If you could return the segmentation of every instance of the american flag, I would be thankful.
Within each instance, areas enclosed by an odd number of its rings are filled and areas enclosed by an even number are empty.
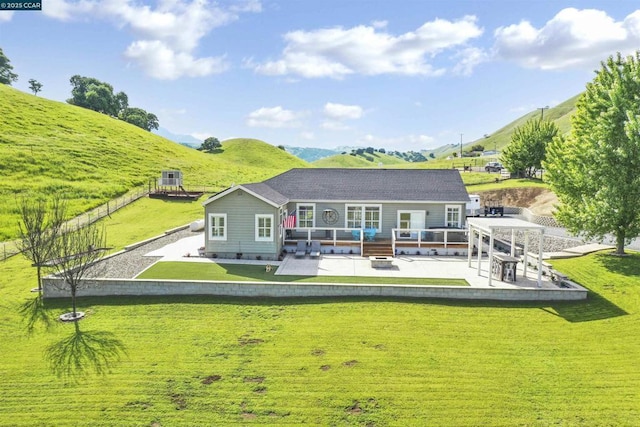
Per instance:
[[[296,227],[296,221],[295,210],[287,216],[283,221],[283,228],[287,229],[291,229]]]

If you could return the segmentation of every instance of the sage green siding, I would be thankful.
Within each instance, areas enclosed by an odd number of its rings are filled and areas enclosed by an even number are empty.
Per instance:
[[[220,257],[235,257],[237,253],[243,253],[242,258],[254,258],[259,255],[265,259],[276,259],[280,253],[282,241],[280,234],[280,210],[240,189],[228,194],[206,205],[205,212],[205,250],[208,255],[215,254]],[[256,217],[260,214],[273,215],[273,240],[268,242],[256,241]],[[209,214],[226,214],[226,240],[209,240],[210,227]]]
[[[305,202],[292,203],[287,204],[288,212],[294,212],[299,204],[315,204],[315,227],[320,228],[346,228],[346,205],[377,205],[381,206],[382,218],[381,232],[376,235],[380,238],[391,238],[391,230],[398,227],[398,211],[425,211],[425,223],[422,228],[446,227],[446,205],[460,206],[461,222],[461,227],[465,227],[465,203],[383,203],[368,202],[364,203],[356,202],[351,203]],[[333,209],[338,212],[339,216],[338,221],[333,224],[329,224],[324,221],[322,217],[322,212],[327,209]],[[343,238],[347,237],[351,234],[347,232],[338,232],[338,238]],[[323,235],[323,232],[312,233],[312,237],[318,237]],[[301,232],[295,232],[294,237],[302,236]]]

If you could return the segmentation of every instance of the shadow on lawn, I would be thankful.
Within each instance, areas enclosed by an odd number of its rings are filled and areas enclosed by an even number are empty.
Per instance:
[[[612,255],[609,251],[604,253],[599,253],[595,255],[597,261],[605,268],[611,272],[629,277],[636,277],[640,276],[640,253],[628,253],[623,256]]]
[[[33,332],[37,324],[42,324],[47,331],[53,324],[53,319],[48,309],[42,296],[40,295],[26,301],[18,308],[26,323],[28,334],[34,333]]]
[[[106,374],[113,365],[117,363],[126,352],[126,348],[122,341],[115,338],[113,333],[106,331],[82,331],[78,322],[74,322],[74,330],[70,335],[48,346],[44,352],[45,358],[49,363],[52,370],[57,376],[71,382],[75,382],[92,372],[101,375]]]
[[[539,309],[548,313],[565,319],[570,322],[581,322],[602,320],[627,315],[627,312],[593,291],[589,291],[587,300],[583,301],[556,302],[552,301],[521,301],[517,302],[488,300],[467,300],[430,298],[424,299],[392,297],[303,297],[297,298],[251,297],[213,296],[204,295],[198,296],[129,296],[125,298],[119,297],[82,297],[83,305],[122,306],[135,305],[180,304],[198,305],[205,304],[255,306],[297,306],[302,305],[382,302],[399,303],[417,305],[426,305],[460,307],[515,308],[526,308]]]

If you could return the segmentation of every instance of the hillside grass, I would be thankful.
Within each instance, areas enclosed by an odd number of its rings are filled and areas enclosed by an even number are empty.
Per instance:
[[[125,193],[133,187],[146,186],[155,181],[164,169],[178,169],[183,171],[185,186],[207,187],[209,191],[218,191],[236,182],[250,182],[262,180],[293,167],[308,167],[307,163],[264,142],[248,139],[223,140],[223,149],[217,154],[203,153],[170,141],[129,124],[92,111],[26,94],[5,85],[0,85],[0,169],[3,173],[3,184],[0,188],[0,241],[17,237],[17,200],[21,197],[34,197],[57,194],[67,198],[71,215],[77,215]]]
[[[0,355],[0,425],[24,426],[41,425],[271,425],[365,425],[388,426],[422,425],[489,426],[534,425],[635,425],[640,417],[640,339],[640,254],[622,258],[596,254],[581,258],[553,261],[553,266],[590,289],[588,301],[567,303],[549,302],[530,303],[366,298],[318,299],[290,299],[195,297],[132,297],[80,298],[79,306],[88,316],[77,325],[59,323],[54,318],[69,310],[69,300],[47,300],[41,305],[28,290],[35,285],[35,273],[26,260],[16,256],[0,264]],[[133,204],[106,220],[111,245],[122,246],[141,224],[129,218],[139,218],[161,205],[166,222],[154,229],[151,222],[139,239],[159,234],[166,228],[183,224],[191,215],[183,204],[150,202]]]
[[[382,166],[394,166],[408,164],[406,161],[395,156],[391,156],[384,153],[375,152],[371,154],[367,153],[360,155],[340,154],[320,159],[311,163],[312,167],[323,168],[376,168]]]
[[[503,151],[511,141],[511,136],[516,127],[523,126],[528,120],[533,119],[540,118],[541,114],[540,110],[536,109],[507,124],[501,128],[488,135],[488,137],[469,142],[463,144],[463,152],[469,149],[474,145],[479,144],[484,146],[486,151],[494,150]],[[571,126],[570,118],[575,111],[575,105],[580,95],[579,94],[561,103],[554,107],[544,110],[544,119],[555,122],[558,126],[561,134],[569,133]],[[443,160],[455,153],[459,154],[460,146],[453,144],[436,152],[438,160]],[[461,163],[465,160],[469,161],[470,158],[457,159],[453,158]]]
[[[469,286],[465,279],[452,279],[389,277],[382,277],[332,276],[310,276],[276,275],[276,268],[268,273],[263,265],[232,264],[228,263],[197,263],[174,261],[168,261],[157,263],[137,276],[138,279],[189,280],[229,281],[250,282],[312,283],[350,283],[420,285]]]

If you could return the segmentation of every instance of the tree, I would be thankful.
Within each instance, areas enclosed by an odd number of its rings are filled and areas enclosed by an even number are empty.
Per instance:
[[[547,171],[546,177],[561,203],[556,212],[557,219],[573,233],[601,240],[608,234],[612,234],[616,241],[615,254],[624,255],[624,246],[640,234],[640,119],[638,115],[640,111],[640,52],[624,58],[619,54],[602,63],[593,81],[587,84],[586,89],[577,102],[570,134],[566,137],[558,137],[548,146],[547,159],[544,165]]]
[[[159,125],[158,121],[157,116],[144,110],[140,108],[132,107],[126,107],[120,114],[119,118],[125,121],[148,131],[151,131],[151,129],[158,129]]]
[[[538,170],[542,168],[542,162],[545,157],[547,145],[558,135],[559,129],[556,123],[535,118],[528,121],[522,126],[515,128],[511,138],[511,142],[503,152],[501,158],[502,162],[510,172],[522,177],[535,177]]]
[[[115,117],[118,117],[128,106],[128,96],[123,92],[114,94],[112,85],[93,78],[74,75],[70,80],[72,87],[72,97],[66,101],[70,104],[75,105]]]
[[[18,79],[18,75],[12,72],[13,68],[14,67],[10,64],[10,60],[5,56],[2,49],[0,47],[0,84],[10,85]]]
[[[30,85],[29,87],[32,92],[37,96],[37,93],[41,91],[43,86],[41,83],[34,79],[31,79],[28,81]]]
[[[76,308],[76,300],[77,290],[81,288],[83,281],[89,270],[100,257],[105,248],[106,242],[106,236],[103,228],[99,228],[94,224],[90,224],[76,230],[70,230],[60,233],[54,243],[53,252],[54,257],[51,261],[52,266],[56,271],[58,276],[63,279],[63,286],[69,289],[72,301],[72,313],[68,320],[77,320],[82,316],[78,316]]]
[[[201,151],[212,152],[222,147],[222,145],[218,139],[214,137],[208,137],[198,149],[199,150]]]
[[[484,146],[480,144],[476,144],[471,147],[471,151],[474,152],[483,152],[485,148]]]
[[[18,225],[20,238],[18,246],[22,253],[37,269],[38,292],[42,291],[42,270],[46,263],[53,255],[55,241],[59,235],[65,218],[66,206],[59,197],[54,197],[50,202],[40,199],[36,200],[25,196],[18,203],[20,218]]]

